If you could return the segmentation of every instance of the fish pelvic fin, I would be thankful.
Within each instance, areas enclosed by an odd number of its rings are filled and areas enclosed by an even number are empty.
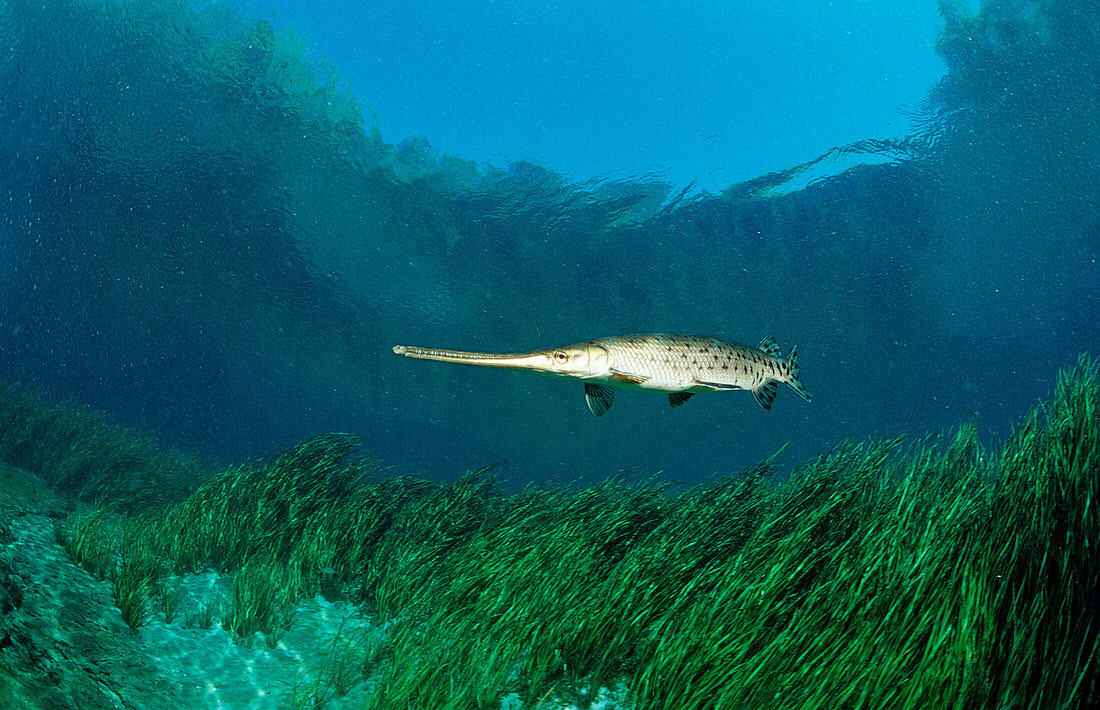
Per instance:
[[[668,394],[670,407],[678,407],[683,405],[689,398],[693,396],[693,393],[689,392],[672,392]]]
[[[797,346],[792,348],[789,356],[786,361],[786,368],[788,372],[786,382],[795,392],[808,402],[812,401],[812,395],[805,390],[801,382],[799,375],[799,368],[797,362]]]

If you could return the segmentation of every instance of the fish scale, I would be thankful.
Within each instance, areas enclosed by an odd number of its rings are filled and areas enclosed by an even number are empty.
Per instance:
[[[772,338],[765,338],[756,348],[707,336],[656,334],[606,337],[572,345],[519,353],[501,353],[462,351],[399,345],[392,348],[396,354],[412,358],[529,371],[539,374],[577,379],[584,383],[587,404],[594,415],[601,416],[612,406],[615,388],[669,392],[670,406],[680,406],[696,393],[729,390],[750,390],[764,409],[770,409],[776,393],[776,383],[786,383],[808,402],[813,398],[801,385],[795,347],[785,359]]]
[[[650,373],[650,378],[639,388],[673,391],[686,391],[696,387],[698,391],[709,391],[716,388],[700,387],[700,381],[723,385],[719,389],[755,389],[768,380],[782,380],[785,375],[784,361],[757,348],[728,342],[712,337],[653,334],[642,336],[617,336],[596,341],[608,350],[613,369],[629,373]]]

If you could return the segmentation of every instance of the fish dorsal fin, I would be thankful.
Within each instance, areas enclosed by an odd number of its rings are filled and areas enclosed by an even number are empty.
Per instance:
[[[762,340],[758,346],[758,349],[776,358],[781,358],[782,356],[781,351],[772,336],[767,336]]]
[[[777,387],[774,382],[768,382],[753,391],[754,396],[760,405],[766,410],[770,410],[776,395]]]
[[[671,407],[678,407],[684,404],[694,394],[690,392],[673,392],[669,394],[669,402]]]
[[[586,403],[593,414],[598,418],[606,413],[613,403],[614,399],[614,389],[603,385],[588,383],[584,384]]]

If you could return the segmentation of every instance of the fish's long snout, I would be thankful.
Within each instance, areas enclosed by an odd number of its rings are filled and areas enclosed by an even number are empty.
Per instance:
[[[426,348],[398,345],[393,348],[394,354],[420,359],[507,369],[518,369],[546,375],[586,379],[594,374],[606,370],[608,358],[606,349],[590,343],[521,353],[488,353]]]
[[[546,353],[539,351],[524,353],[492,353],[461,351],[398,345],[393,347],[393,352],[398,355],[418,359],[510,369],[520,369],[538,372],[552,372],[552,365]]]

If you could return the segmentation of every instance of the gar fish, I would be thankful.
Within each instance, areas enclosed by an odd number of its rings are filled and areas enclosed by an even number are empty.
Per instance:
[[[668,392],[670,407],[683,405],[694,393],[730,390],[751,390],[763,409],[770,410],[776,393],[776,382],[786,383],[808,402],[812,397],[801,385],[795,347],[785,359],[774,340],[768,336],[756,347],[724,341],[718,338],[686,335],[649,334],[601,338],[567,346],[513,354],[472,352],[395,345],[394,353],[405,357],[492,367],[527,370],[540,374],[572,378],[583,381],[587,406],[596,417],[602,416],[613,404],[615,388]]]

